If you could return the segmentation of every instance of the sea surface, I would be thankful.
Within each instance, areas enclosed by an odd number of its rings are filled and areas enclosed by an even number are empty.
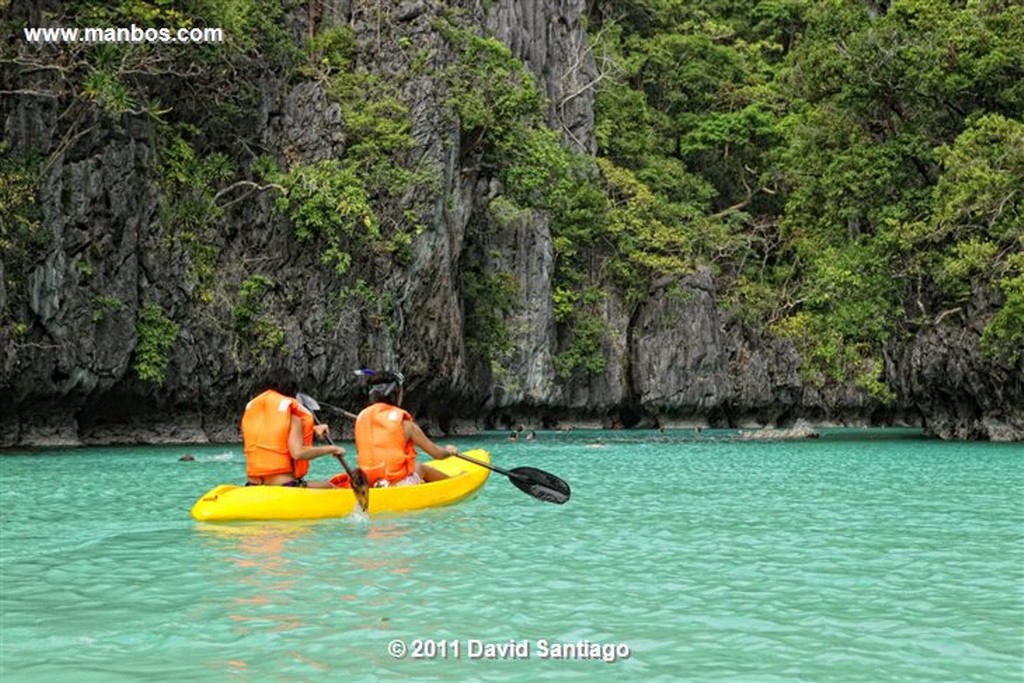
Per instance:
[[[834,430],[817,439],[775,442],[741,440],[735,431],[539,432],[533,441],[510,442],[503,433],[450,440],[463,449],[485,447],[499,467],[535,466],[571,483],[572,499],[562,506],[536,501],[496,473],[476,498],[456,506],[400,516],[267,523],[201,524],[187,515],[193,502],[215,484],[242,482],[245,463],[239,445],[91,448],[0,454],[0,679],[5,683],[221,681],[520,681],[939,682],[1020,683],[1024,678],[1024,447],[1020,444],[952,443],[924,439],[907,430]],[[325,459],[314,462],[313,477],[330,477],[338,466]]]

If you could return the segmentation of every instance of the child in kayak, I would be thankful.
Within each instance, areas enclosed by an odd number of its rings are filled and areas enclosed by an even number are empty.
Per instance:
[[[445,479],[447,475],[425,464],[415,462],[417,446],[435,459],[442,459],[459,452],[453,444],[441,447],[428,438],[408,412],[399,407],[403,397],[404,376],[397,372],[359,371],[369,377],[368,383],[370,404],[358,415],[355,425],[355,439],[359,466],[365,473],[371,486],[401,486]]]
[[[312,446],[314,435],[323,438],[327,432],[327,425],[316,425],[312,414],[294,398],[297,389],[293,382],[277,379],[269,383],[269,387],[247,404],[241,424],[246,462],[247,486],[266,485],[319,488],[333,488],[331,481],[313,481],[307,482],[304,478],[309,469],[309,461],[325,455],[344,455],[344,448],[334,445]]]

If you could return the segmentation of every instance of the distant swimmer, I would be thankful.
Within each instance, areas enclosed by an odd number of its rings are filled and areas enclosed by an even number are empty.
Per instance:
[[[182,456],[179,459],[180,462],[191,462],[195,461],[195,457],[192,455],[188,453],[187,453]]]

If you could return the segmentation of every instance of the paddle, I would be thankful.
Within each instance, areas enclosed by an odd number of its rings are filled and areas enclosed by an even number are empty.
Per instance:
[[[456,456],[495,472],[505,475],[518,488],[529,495],[542,501],[563,504],[568,501],[571,493],[568,483],[552,474],[532,467],[518,467],[511,470],[505,470],[460,453],[455,453]],[[307,396],[305,398],[318,406],[327,408],[352,419],[357,419],[357,415],[339,407],[320,402]],[[304,395],[299,395],[301,400]]]
[[[571,493],[568,483],[552,474],[532,467],[519,467],[508,470],[494,466],[461,453],[454,453],[453,455],[508,477],[512,484],[524,492],[539,500],[559,504],[563,504],[569,500]]]
[[[369,486],[364,472],[360,469],[353,470],[342,455],[336,455],[338,460],[348,475],[357,501],[364,511],[368,511],[369,495]],[[315,413],[321,408],[319,403],[310,396],[299,392],[296,397],[302,405],[312,413],[316,423],[321,424]],[[335,445],[329,434],[325,434],[327,440],[331,445]]]
[[[338,414],[354,420],[358,417],[358,415],[337,406],[332,405],[322,401],[319,401],[319,406],[333,411]],[[315,402],[317,401],[307,396],[307,398]]]

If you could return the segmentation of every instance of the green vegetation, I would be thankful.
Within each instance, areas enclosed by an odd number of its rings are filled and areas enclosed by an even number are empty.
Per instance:
[[[653,192],[630,173],[607,159],[591,159],[568,151],[557,133],[545,127],[545,100],[530,75],[502,43],[442,24],[441,28],[459,57],[444,76],[451,86],[451,106],[458,119],[465,153],[476,155],[502,182],[505,194],[491,201],[499,207],[497,214],[513,214],[525,210],[541,210],[549,217],[556,258],[553,289],[556,318],[567,332],[568,342],[555,361],[564,377],[578,371],[597,373],[604,369],[601,338],[606,332],[603,313],[604,287],[608,278],[622,290],[631,304],[641,301],[652,280],[667,273],[685,273],[690,266],[685,236],[668,225],[678,217],[680,209]],[[509,302],[498,295],[485,315],[476,301],[471,309],[486,329],[503,318]],[[470,300],[482,293],[479,273],[464,279],[464,295]],[[473,348],[494,350],[502,347],[488,334],[488,342]]]
[[[325,160],[314,164],[297,166],[288,173],[271,177],[285,189],[277,199],[276,208],[290,218],[297,238],[304,242],[316,237],[324,246],[321,255],[322,262],[332,265],[339,276],[347,274],[352,262],[351,250],[354,244],[368,245],[380,238],[380,228],[366,189],[353,169],[345,167],[336,160]]]
[[[218,223],[224,213],[214,200],[214,189],[235,177],[234,165],[224,153],[215,152],[201,158],[183,135],[193,135],[198,131],[190,125],[182,124],[177,127],[181,132],[176,134],[161,126],[157,127],[161,134],[158,150],[162,186],[160,216],[164,232],[166,247],[183,249],[188,263],[188,275],[195,284],[198,298],[204,304],[211,304],[219,250],[215,241]]]
[[[280,351],[287,353],[285,346],[285,331],[269,314],[263,313],[264,308],[262,302],[267,293],[274,287],[274,282],[271,278],[258,274],[249,277],[241,283],[233,310],[233,326],[239,341],[239,346],[254,350],[257,356],[262,360],[267,352]]]
[[[515,350],[511,331],[505,320],[509,314],[519,309],[520,293],[519,283],[514,274],[508,271],[486,272],[472,269],[462,272],[462,291],[466,301],[466,344],[469,351],[481,357],[490,359],[499,366],[506,362]]]
[[[105,319],[106,315],[110,312],[124,309],[126,305],[124,301],[116,297],[109,295],[94,295],[91,300],[92,306],[92,319],[94,323],[98,323]]]
[[[175,273],[184,262],[185,285],[208,310],[197,318],[218,326],[214,310],[220,275],[226,207],[237,194],[218,195],[236,185],[246,187],[252,149],[260,147],[258,118],[261,92],[267,78],[292,71],[302,55],[282,21],[282,4],[273,0],[200,0],[186,4],[149,0],[109,3],[75,0],[54,5],[44,13],[44,26],[174,28],[213,26],[224,29],[226,43],[69,43],[58,46],[28,46],[9,40],[2,49],[4,82],[18,84],[28,101],[48,102],[60,124],[48,156],[41,158],[0,150],[0,216],[4,245],[4,276],[9,295],[2,324],[13,323],[15,331],[27,329],[27,280],[46,253],[50,237],[42,231],[36,197],[49,171],[81,142],[105,133],[134,144],[147,131],[156,164],[146,164],[147,149],[138,148],[137,179],[159,185],[160,252],[152,256],[168,261],[166,272]],[[166,362],[163,357],[170,329],[150,306],[142,308],[137,369],[141,378],[162,383]],[[8,36],[20,35],[21,27],[40,23],[12,13],[0,20]],[[97,292],[90,295],[96,321],[118,306],[114,301]],[[98,269],[83,258],[78,272],[87,279]],[[31,147],[37,140],[24,140],[20,143]]]
[[[19,323],[10,317],[18,305],[25,300],[29,272],[46,252],[52,238],[43,226],[41,212],[36,195],[36,188],[38,184],[39,160],[31,155],[19,155],[11,153],[7,142],[0,141],[0,252],[3,258],[2,287],[11,301],[1,312],[0,324],[5,327]]]
[[[260,303],[266,291],[273,286],[273,281],[268,277],[261,275],[253,275],[242,282],[238,292],[237,301],[233,311],[234,325],[237,332],[246,333],[250,331],[254,323],[258,318],[262,308]]]
[[[982,339],[983,349],[992,356],[1005,356],[1012,364],[1024,350],[1024,122],[997,114],[986,114],[970,119],[967,127],[952,144],[939,147],[936,152],[942,170],[932,194],[934,209],[929,220],[911,225],[904,234],[918,250],[921,266],[932,268],[946,305],[965,303],[974,288],[998,289],[1004,298],[1003,306],[985,330]]]
[[[134,367],[139,379],[159,385],[164,383],[169,362],[169,352],[180,331],[179,325],[168,318],[163,308],[156,303],[147,303],[140,309],[136,327],[137,337]]]
[[[3,61],[4,76],[46,72],[49,99],[62,109],[62,137],[46,159],[0,147],[0,240],[4,253],[5,327],[24,334],[28,277],[49,248],[36,193],[56,159],[98,126],[151,131],[160,196],[161,246],[184,261],[189,288],[246,350],[283,350],[283,331],[264,310],[278,283],[261,274],[225,283],[223,245],[246,229],[233,206],[265,191],[299,252],[312,254],[371,328],[392,326],[397,295],[382,290],[390,275],[409,264],[413,241],[429,227],[421,219],[440,192],[441,169],[420,162],[407,95],[414,78],[434,78],[459,137],[459,163],[498,190],[486,215],[471,220],[460,281],[470,333],[467,348],[498,372],[511,355],[514,334],[506,326],[520,304],[519,286],[500,260],[483,255],[487,233],[527,225],[549,227],[555,254],[552,294],[560,344],[555,365],[564,376],[604,371],[607,309],[635,310],[655,288],[702,267],[713,272],[720,303],[750,327],[791,338],[803,357],[806,380],[820,386],[857,385],[884,402],[893,396],[883,379],[883,348],[924,327],[945,323],[980,299],[999,303],[980,340],[985,354],[998,363],[1020,360],[1024,334],[1024,6],[999,0],[905,0],[871,3],[860,0],[629,0],[588,3],[586,22],[599,74],[594,81],[596,156],[574,153],[546,123],[549,102],[525,66],[500,41],[466,27],[465,10],[449,9],[432,26],[448,44],[437,50],[402,23],[378,19],[376,47],[405,55],[408,71],[385,74],[349,26],[321,27],[295,41],[280,2],[240,0],[62,2],[52,23],[71,25],[221,26],[229,42],[215,45],[68,45],[57,60],[43,49]],[[319,84],[342,121],[331,157],[314,159],[295,149],[265,149],[260,123],[270,82]],[[150,303],[140,311],[139,377],[161,383],[177,327]],[[94,295],[94,317],[115,309],[114,301]],[[79,272],[87,279],[96,269],[82,259]]]
[[[755,3],[633,0],[610,7],[598,4],[590,29],[605,78],[597,91],[597,136],[603,173],[613,188],[625,189],[638,208],[617,221],[627,235],[644,235],[629,219],[647,228],[646,243],[666,246],[624,260],[619,241],[611,265],[628,278],[652,266],[668,273],[690,264],[710,266],[715,271],[722,301],[749,323],[792,338],[804,356],[806,379],[820,385],[854,383],[884,401],[893,396],[882,380],[882,349],[888,340],[961,308],[974,293],[997,290],[1005,302],[984,332],[983,347],[995,357],[1019,358],[1023,328],[1021,251],[1024,247],[1024,173],[1021,162],[1021,113],[1024,109],[1024,8],[1000,2],[950,3],[939,0],[907,0],[870,7],[856,0],[765,0]]]
[[[354,307],[360,314],[367,328],[377,331],[385,330],[393,333],[397,326],[396,305],[397,297],[394,291],[377,289],[364,279],[358,278],[353,285],[340,288],[332,305],[334,315],[340,317],[345,310],[351,311]],[[335,323],[330,314],[325,323],[326,329],[333,330]]]
[[[347,25],[325,29],[312,37],[306,46],[305,61],[296,71],[304,77],[324,82],[327,95],[338,104],[345,127],[345,150],[341,157],[309,163],[294,160],[284,172],[271,162],[261,163],[260,174],[280,188],[275,208],[289,218],[297,238],[303,242],[311,241],[320,247],[322,263],[333,266],[338,276],[346,276],[353,262],[377,255],[407,264],[413,235],[421,229],[416,205],[408,205],[405,196],[415,188],[437,188],[438,171],[410,163],[403,157],[413,146],[410,112],[399,96],[396,84],[386,82],[359,61],[355,38]]]

